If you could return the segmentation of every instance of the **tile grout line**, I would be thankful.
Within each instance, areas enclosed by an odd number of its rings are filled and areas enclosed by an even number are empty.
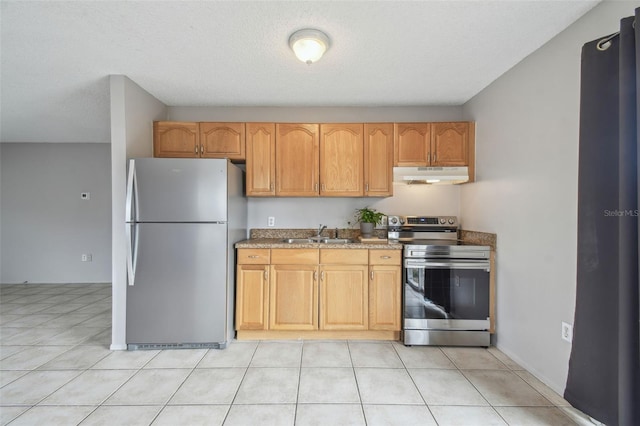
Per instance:
[[[354,377],[356,385],[356,388],[358,392],[358,397],[360,402],[360,406],[364,421],[365,421],[365,426],[368,424],[366,414],[364,408],[364,404],[362,400],[362,396],[360,390],[360,386],[355,369],[355,365],[353,359],[351,351],[351,341],[347,339],[347,348],[349,355],[351,363],[351,367],[352,373]]]
[[[260,344],[260,341],[258,341],[255,347],[247,365],[245,368],[245,371],[236,390],[222,422],[222,426],[225,424],[232,409],[241,387],[245,379],[251,364]]]
[[[400,360],[404,368],[404,370],[410,379],[424,403],[425,406],[432,417],[432,418],[437,426],[439,424],[436,418],[429,405],[425,400],[424,396],[415,382],[414,378],[410,373],[404,361],[400,355],[396,347],[392,344],[393,349]]]

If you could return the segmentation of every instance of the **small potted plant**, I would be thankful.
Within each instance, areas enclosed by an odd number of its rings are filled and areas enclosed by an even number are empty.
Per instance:
[[[377,210],[366,207],[364,208],[356,209],[355,215],[356,221],[360,223],[360,230],[363,237],[368,238],[372,236],[373,230],[375,226],[382,223],[382,219],[385,215],[380,212],[375,211]]]

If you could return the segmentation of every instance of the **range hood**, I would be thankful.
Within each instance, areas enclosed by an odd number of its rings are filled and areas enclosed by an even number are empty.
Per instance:
[[[468,167],[393,167],[394,182],[401,182],[411,184],[458,184],[467,182],[469,179],[469,174]]]

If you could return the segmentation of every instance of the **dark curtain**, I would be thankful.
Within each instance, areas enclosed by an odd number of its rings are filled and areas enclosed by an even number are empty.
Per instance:
[[[581,78],[578,210],[577,287],[574,333],[565,397],[573,406],[607,425],[640,425],[640,335],[638,225],[638,184],[640,177],[638,167],[639,119],[640,37],[634,26],[640,25],[640,8],[635,11],[636,16],[622,19],[620,32],[585,44],[582,51]]]

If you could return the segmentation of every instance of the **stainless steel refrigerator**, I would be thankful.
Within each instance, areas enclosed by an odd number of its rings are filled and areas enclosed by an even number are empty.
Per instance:
[[[141,158],[130,160],[128,166],[126,209],[126,228],[128,238],[126,340],[129,349],[190,348],[224,348],[233,337],[234,287],[234,243],[246,238],[247,209],[244,194],[244,171],[224,159],[184,159]]]

